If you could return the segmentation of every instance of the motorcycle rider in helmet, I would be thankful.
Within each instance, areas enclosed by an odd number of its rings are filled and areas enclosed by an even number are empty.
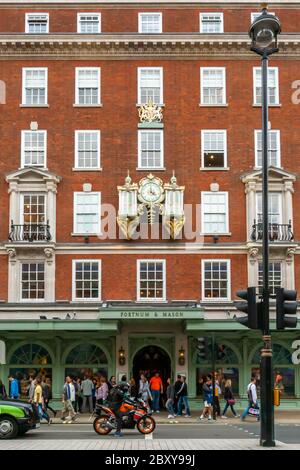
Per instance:
[[[122,416],[125,414],[119,411],[119,410],[123,402],[125,397],[129,390],[129,385],[127,382],[126,375],[123,375],[120,382],[115,385],[112,390],[112,395],[113,397],[111,403],[111,407],[116,417],[117,426],[116,431],[114,435],[116,437],[121,437],[124,435],[121,433],[122,423]]]

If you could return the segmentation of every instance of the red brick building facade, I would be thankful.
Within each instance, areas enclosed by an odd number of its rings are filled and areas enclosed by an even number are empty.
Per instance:
[[[261,208],[260,133],[261,121],[259,61],[251,51],[247,30],[260,5],[254,2],[207,1],[203,5],[179,0],[159,2],[134,1],[118,2],[20,2],[14,1],[0,2],[1,157],[0,162],[0,256],[0,336],[5,354],[0,371],[5,378],[9,370],[18,372],[24,382],[30,370],[39,371],[42,367],[53,382],[54,396],[58,398],[65,371],[81,375],[85,370],[102,371],[109,375],[126,373],[137,377],[140,370],[159,368],[163,376],[185,373],[188,377],[190,397],[199,395],[199,377],[211,370],[210,339],[215,333],[217,344],[217,365],[221,377],[232,377],[235,391],[243,398],[248,377],[258,366],[260,336],[244,329],[232,319],[234,292],[249,285],[259,286],[261,250]],[[268,8],[283,22],[279,53],[271,57],[269,78],[270,124],[270,192],[271,287],[299,288],[299,246],[300,219],[297,211],[299,192],[298,166],[299,70],[300,35],[299,31],[300,9],[296,2],[274,2]],[[286,406],[297,406],[300,395],[300,369],[292,363],[293,342],[300,337],[298,331],[275,334],[275,364],[284,374]],[[158,238],[126,239],[117,222],[118,211],[123,223],[136,222],[136,232],[147,225],[135,206],[142,203],[146,212],[158,197],[155,228],[161,231]],[[174,170],[177,180],[171,184],[172,216],[179,224],[179,234],[175,239],[161,236],[168,204],[167,188]],[[163,118],[144,119],[139,117],[140,106],[148,104],[150,98]],[[122,186],[130,201],[123,213],[119,204],[118,186]],[[205,338],[205,355],[197,354],[197,338]],[[112,210],[109,221],[113,236],[105,237],[107,211]],[[184,211],[175,196],[176,190],[184,198]],[[194,229],[195,237],[189,237],[187,227]],[[130,180],[123,187],[128,171]],[[142,185],[148,185],[143,196]]]

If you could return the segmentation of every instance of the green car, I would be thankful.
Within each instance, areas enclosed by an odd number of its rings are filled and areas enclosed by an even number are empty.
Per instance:
[[[18,400],[11,400],[0,400],[0,439],[11,439],[25,434],[28,431],[40,427],[40,421],[38,413],[35,406],[27,402]]]

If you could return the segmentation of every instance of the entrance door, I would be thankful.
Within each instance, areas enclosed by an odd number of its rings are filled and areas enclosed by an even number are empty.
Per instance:
[[[171,376],[171,361],[169,355],[161,348],[157,346],[147,346],[139,350],[134,357],[133,362],[133,376],[136,381],[137,385],[139,384],[140,373],[144,373],[148,379],[153,376],[155,372],[159,372],[165,388],[166,384],[167,378]]]

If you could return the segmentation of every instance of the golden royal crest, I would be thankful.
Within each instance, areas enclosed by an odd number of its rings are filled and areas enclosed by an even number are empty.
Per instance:
[[[162,110],[161,106],[156,105],[151,99],[147,104],[141,105],[139,109],[139,114],[140,122],[161,122],[163,118]]]

